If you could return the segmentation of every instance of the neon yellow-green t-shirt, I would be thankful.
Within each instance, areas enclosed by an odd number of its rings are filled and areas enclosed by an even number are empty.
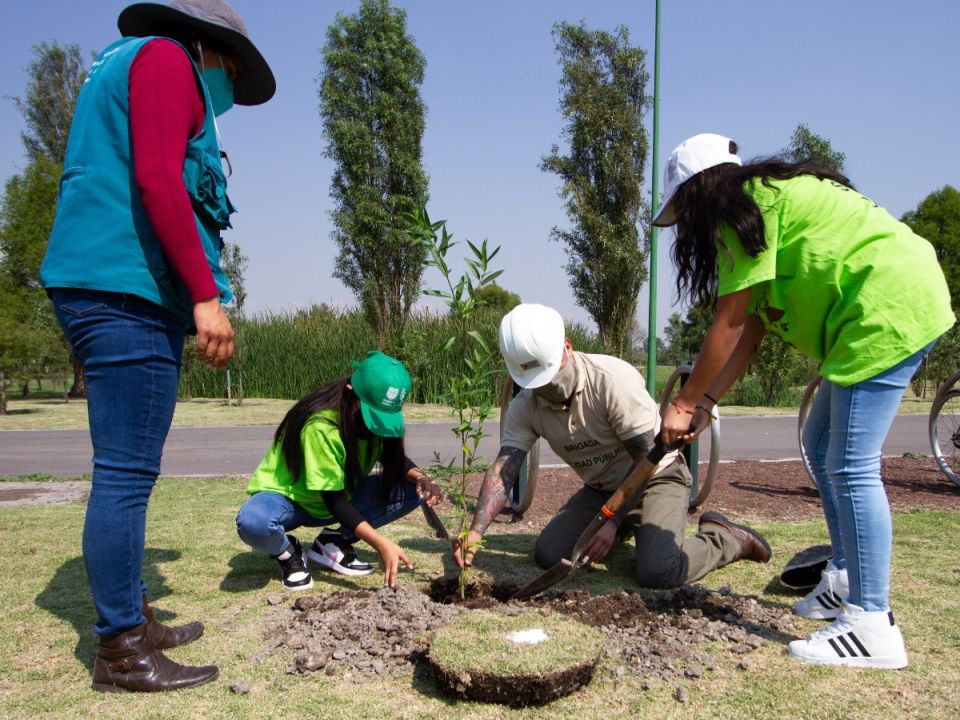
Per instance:
[[[320,495],[322,491],[345,490],[345,473],[346,451],[337,426],[338,414],[335,409],[321,411],[312,416],[305,424],[300,434],[304,459],[301,479],[297,482],[288,469],[281,448],[277,443],[273,443],[252,477],[247,487],[247,493],[251,495],[262,491],[271,491],[281,494],[300,505],[313,516],[322,519],[332,518]],[[375,435],[371,441],[358,439],[358,460],[362,475],[369,474],[375,463],[380,460],[382,452],[382,440]]]
[[[868,198],[837,183],[807,175],[770,183],[771,188],[754,179],[744,187],[762,211],[767,248],[754,259],[747,255],[734,230],[723,225],[718,246],[718,296],[722,296],[751,287],[749,313],[758,315],[766,326],[803,353],[822,363],[821,375],[837,385],[848,386],[887,370],[946,332],[955,323],[946,282],[931,245]]]

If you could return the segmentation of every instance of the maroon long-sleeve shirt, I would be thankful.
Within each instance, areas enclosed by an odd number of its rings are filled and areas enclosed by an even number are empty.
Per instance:
[[[191,61],[182,48],[171,41],[158,39],[146,43],[137,54],[129,69],[129,110],[134,174],[145,210],[161,248],[173,271],[187,289],[194,303],[217,296],[218,291],[202,247],[191,202],[183,181],[183,168],[188,140],[201,130],[205,114],[204,103]]]

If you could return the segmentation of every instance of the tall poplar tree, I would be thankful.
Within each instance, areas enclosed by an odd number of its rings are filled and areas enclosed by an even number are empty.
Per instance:
[[[553,228],[551,238],[564,242],[568,260],[566,268],[575,300],[592,316],[604,345],[615,353],[624,354],[635,315],[638,294],[647,277],[648,227],[649,208],[642,191],[649,139],[641,121],[647,107],[645,51],[630,44],[628,29],[622,25],[614,33],[588,30],[583,23],[578,24],[556,23],[553,32],[558,60],[562,68],[560,109],[565,122],[562,135],[568,146],[564,153],[556,144],[541,162],[540,169],[557,174],[562,182],[558,192],[565,203],[570,229]]]
[[[319,89],[320,111],[327,140],[325,155],[336,162],[331,191],[335,229],[332,234],[340,250],[334,274],[354,293],[385,348],[398,350],[412,306],[420,295],[420,282],[426,259],[426,250],[408,235],[403,217],[426,204],[428,180],[422,166],[422,142],[425,110],[419,90],[424,78],[425,59],[406,30],[406,11],[392,7],[387,0],[362,0],[355,15],[339,14],[327,32]]]
[[[14,98],[15,103],[26,121],[28,129],[21,136],[29,158],[35,160],[42,155],[63,166],[69,132],[78,95],[86,77],[87,69],[77,45],[71,44],[62,46],[55,42],[51,43],[42,42],[33,46],[34,58],[26,68],[30,78],[25,98]]]

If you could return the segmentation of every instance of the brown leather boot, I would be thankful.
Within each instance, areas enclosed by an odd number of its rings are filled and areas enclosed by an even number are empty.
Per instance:
[[[167,626],[156,620],[145,595],[143,601],[142,613],[146,620],[150,638],[156,648],[162,650],[168,649],[188,644],[202,635],[204,627],[201,622],[195,621],[179,626]]]
[[[771,548],[763,536],[755,530],[746,526],[734,523],[720,513],[714,511],[710,511],[703,514],[700,519],[699,524],[701,531],[705,525],[712,524],[723,528],[740,542],[740,551],[733,561],[747,559],[757,562],[765,563],[769,561],[772,555]]]
[[[185,666],[172,661],[153,645],[149,636],[147,622],[118,634],[99,636],[97,654],[93,671],[93,690],[113,692],[119,691],[150,692],[172,690],[195,686],[216,679],[219,669],[215,666]]]

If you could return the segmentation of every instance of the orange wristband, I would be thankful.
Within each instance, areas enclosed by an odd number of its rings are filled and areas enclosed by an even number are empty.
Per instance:
[[[601,506],[601,512],[607,519],[614,518],[615,513],[608,509],[605,504]]]

